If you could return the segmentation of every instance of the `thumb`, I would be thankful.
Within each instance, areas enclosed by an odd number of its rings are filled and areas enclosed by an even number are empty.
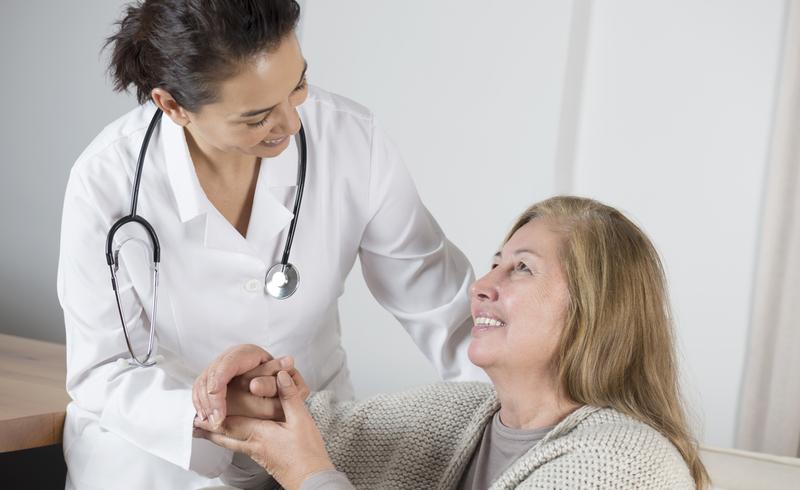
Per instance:
[[[284,413],[285,418],[287,422],[307,411],[301,391],[286,371],[280,371],[277,375],[277,381],[278,393]]]

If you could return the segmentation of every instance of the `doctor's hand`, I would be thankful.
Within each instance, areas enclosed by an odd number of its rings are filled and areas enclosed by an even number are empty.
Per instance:
[[[285,417],[285,422],[279,422],[234,416],[230,416],[217,428],[213,427],[207,422],[196,422],[195,436],[205,438],[218,445],[239,453],[244,453],[261,466],[287,490],[299,489],[303,481],[314,473],[334,468],[327,453],[320,433],[304,402],[305,395],[302,388],[295,383],[292,376],[286,371],[280,371],[277,375],[278,395]]]
[[[270,354],[258,346],[248,344],[233,347],[227,350],[211,363],[195,380],[193,388],[193,403],[199,418],[203,420],[210,420],[213,426],[219,426],[228,414],[270,419],[283,418],[283,413],[279,400],[275,398],[277,394],[275,375],[282,369],[297,377],[297,381],[305,388],[305,384],[293,366],[293,360],[289,358],[273,359]]]

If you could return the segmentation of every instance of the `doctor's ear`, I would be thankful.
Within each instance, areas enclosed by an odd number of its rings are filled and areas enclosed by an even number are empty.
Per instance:
[[[153,101],[163,112],[168,117],[179,126],[186,126],[190,121],[187,111],[179,105],[169,92],[161,88],[154,88],[151,92],[151,98]]]

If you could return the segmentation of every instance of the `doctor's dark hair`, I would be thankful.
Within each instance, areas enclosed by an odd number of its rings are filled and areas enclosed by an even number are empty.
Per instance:
[[[117,22],[118,31],[106,40],[105,47],[112,47],[109,71],[113,79],[115,91],[125,91],[133,84],[140,104],[149,100],[152,89],[161,88],[169,92],[180,106],[195,113],[201,107],[216,100],[218,83],[236,74],[242,65],[256,55],[276,49],[283,38],[294,30],[300,16],[300,7],[295,0],[144,0],[128,5],[122,19]]]

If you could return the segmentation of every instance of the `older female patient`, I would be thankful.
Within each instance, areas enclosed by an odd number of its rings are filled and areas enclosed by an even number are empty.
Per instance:
[[[486,371],[492,383],[441,383],[399,394],[385,395],[358,402],[335,403],[328,392],[314,393],[304,404],[305,385],[289,359],[274,360],[259,368],[261,374],[277,373],[276,378],[256,378],[249,386],[256,394],[269,395],[278,392],[285,418],[278,422],[230,416],[216,428],[198,420],[198,435],[247,456],[237,456],[226,477],[238,487],[265,486],[269,475],[286,488],[446,488],[450,489],[577,488],[704,488],[709,481],[686,422],[678,390],[672,330],[663,272],[656,250],[641,230],[618,211],[592,200],[560,196],[536,204],[524,212],[509,233],[489,272],[473,285],[471,295],[473,323],[469,360]],[[227,371],[233,363],[239,372],[266,354],[253,346],[244,346],[229,352],[208,370]],[[260,466],[255,472],[250,458]]]

